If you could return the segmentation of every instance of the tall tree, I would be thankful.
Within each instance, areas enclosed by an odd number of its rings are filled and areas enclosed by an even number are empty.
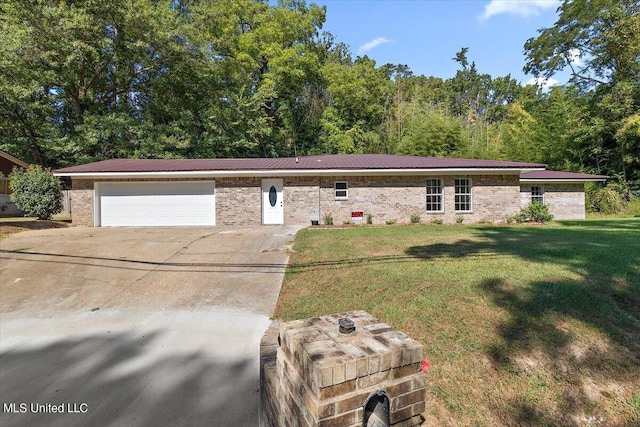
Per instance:
[[[583,87],[627,81],[640,82],[640,4],[635,0],[564,0],[559,9],[559,18],[553,27],[542,29],[538,37],[529,39],[524,46],[527,57],[524,71],[534,75],[548,78],[567,67],[571,68],[572,80]]]
[[[323,48],[318,42],[318,32],[324,20],[324,9],[298,0],[282,0],[276,5],[256,0],[93,0],[85,2],[68,2],[56,0],[9,0],[3,3],[0,24],[0,147],[28,160],[51,166],[115,157],[178,157],[275,156],[292,151],[294,142],[320,114],[306,103],[309,94],[317,93]]]
[[[559,18],[553,27],[541,30],[539,36],[528,40],[525,45],[527,60],[524,70],[538,76],[549,77],[569,66],[572,74],[572,81],[584,91],[581,97],[588,100],[589,105],[576,138],[582,141],[584,163],[594,170],[614,176],[619,175],[622,180],[640,180],[640,153],[634,150],[638,142],[632,130],[634,119],[640,109],[640,3],[634,0],[565,0],[559,8]]]
[[[49,0],[9,1],[4,3],[0,21],[0,88],[1,98],[0,122],[20,122],[20,131],[4,135],[3,144],[13,147],[16,153],[45,165],[63,164],[89,158],[115,156],[133,151],[139,139],[131,124],[139,121],[151,84],[172,70],[169,65],[175,58],[192,55],[186,40],[176,36],[180,18],[166,4],[155,4],[151,1],[101,0],[80,3]],[[91,130],[86,136],[84,130]]]
[[[490,80],[490,76],[486,74],[482,74],[478,73],[475,62],[469,63],[467,58],[468,48],[464,46],[452,59],[460,64],[461,68],[456,72],[456,76],[446,81],[452,96],[451,103],[451,111],[469,124],[471,124],[477,120],[480,115],[484,114],[487,104],[488,92],[487,87]]]
[[[587,101],[580,94],[576,86],[572,85],[566,87],[555,86],[547,92],[540,91],[535,98],[526,106],[538,123],[534,131],[537,136],[536,144],[539,155],[538,161],[548,164],[550,168],[571,171],[581,171],[584,163],[582,142],[584,143],[582,133],[585,126],[584,118],[588,116]]]
[[[347,61],[330,61],[325,64],[322,70],[323,77],[326,83],[327,101],[327,106],[323,114],[319,148],[325,153],[348,153],[381,152],[380,132],[388,99],[391,97],[392,89],[387,67],[376,67],[375,61],[366,56],[357,58],[352,64]]]
[[[405,123],[402,134],[395,152],[401,154],[410,155],[443,157],[452,155],[455,150],[465,145],[465,133],[460,120],[447,114],[443,108],[421,103],[418,99],[402,106]]]

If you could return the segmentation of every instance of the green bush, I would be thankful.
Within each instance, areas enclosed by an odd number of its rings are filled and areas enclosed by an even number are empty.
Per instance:
[[[507,222],[510,223],[514,222],[519,223],[523,223],[527,221],[527,217],[526,214],[525,214],[521,212],[521,213],[514,215],[508,218]]]
[[[436,225],[441,225],[443,224],[443,220],[439,218],[435,218],[431,220],[431,224]]]
[[[548,206],[542,203],[538,202],[532,202],[527,206],[521,209],[520,213],[513,216],[511,220],[518,223],[529,222],[540,222],[542,223],[550,221],[553,219],[553,215],[548,211]],[[507,222],[510,222],[508,217]]]
[[[418,214],[412,214],[410,217],[410,221],[412,224],[416,224],[420,222],[421,218],[422,217]]]
[[[606,214],[615,214],[623,212],[627,206],[626,191],[619,186],[615,185],[609,185],[602,188],[594,188],[587,192],[586,197],[587,210],[590,212],[596,212]]]
[[[371,225],[372,223],[372,216],[371,214],[367,214],[366,219],[366,224]]]
[[[15,168],[9,176],[12,191],[11,198],[27,216],[34,216],[40,219],[51,219],[53,215],[59,212],[62,208],[62,190],[60,182],[49,170],[44,169],[39,166],[31,165],[26,170]]]
[[[629,216],[636,217],[640,217],[640,198],[633,198],[627,205],[627,213]]]
[[[396,220],[394,219],[390,219],[385,221],[386,225],[392,225],[396,223]]]
[[[328,213],[324,215],[323,220],[324,224],[327,225],[333,225],[333,218],[331,214],[329,213]]]
[[[455,220],[457,224],[462,224],[464,221],[464,217],[462,216],[457,216]]]

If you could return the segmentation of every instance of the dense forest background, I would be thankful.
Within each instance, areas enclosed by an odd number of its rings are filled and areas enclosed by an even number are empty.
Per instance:
[[[547,163],[553,169],[607,174],[623,193],[631,194],[640,188],[640,4],[635,0],[566,0],[560,5],[557,24],[522,43],[527,58],[523,69],[534,76],[549,77],[563,69],[571,69],[570,83],[548,89],[515,81],[511,76],[491,76],[478,70],[467,47],[451,53],[458,66],[456,75],[446,79],[413,74],[405,64],[377,64],[367,56],[355,57],[347,46],[322,29],[326,9],[302,0],[282,0],[278,3],[253,0],[87,0],[83,1],[7,0],[0,4],[0,148],[26,161],[52,168],[117,157],[157,158],[266,157],[338,153],[380,153],[516,160]],[[572,60],[577,53],[581,58],[579,68]]]

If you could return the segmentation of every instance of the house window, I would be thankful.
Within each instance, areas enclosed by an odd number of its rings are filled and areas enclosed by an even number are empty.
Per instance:
[[[345,200],[348,199],[348,183],[346,182],[336,182],[335,181],[334,186],[335,199]]]
[[[544,204],[544,188],[540,186],[532,186],[531,189],[531,202],[538,202]]]
[[[472,187],[471,180],[467,178],[457,178],[454,183],[455,189],[455,211],[472,211],[472,192],[471,194]]]
[[[427,179],[426,186],[426,210],[430,212],[443,212],[443,206],[442,202],[443,196],[443,190],[442,181],[439,179]]]

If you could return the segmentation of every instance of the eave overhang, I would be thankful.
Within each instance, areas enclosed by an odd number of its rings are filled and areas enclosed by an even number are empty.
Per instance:
[[[107,179],[160,179],[189,178],[193,179],[202,178],[256,177],[333,176],[400,176],[441,175],[518,175],[524,172],[529,172],[539,170],[544,170],[544,168],[429,168],[425,169],[320,169],[298,170],[240,170],[228,171],[224,170],[208,171],[168,171],[146,172],[80,172],[60,173],[54,172],[55,176],[68,177],[75,179],[92,179],[96,180]]]
[[[588,179],[586,178],[572,179],[525,179],[521,178],[520,181],[522,183],[538,183],[542,184],[549,183],[559,184],[564,183],[576,183],[597,182],[602,182],[606,181],[606,178],[598,178]]]

